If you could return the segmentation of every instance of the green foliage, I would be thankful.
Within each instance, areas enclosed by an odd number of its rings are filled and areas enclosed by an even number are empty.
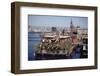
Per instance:
[[[46,52],[50,52],[48,51],[54,52],[58,52],[62,50],[62,51],[67,52],[65,51],[70,51],[71,47],[72,47],[72,43],[71,40],[66,40],[64,43],[60,44],[59,42],[47,43],[48,42],[40,43],[37,47],[37,48],[36,52],[41,53],[43,51],[41,50],[46,50]]]

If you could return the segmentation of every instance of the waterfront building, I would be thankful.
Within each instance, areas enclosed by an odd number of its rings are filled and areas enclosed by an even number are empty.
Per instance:
[[[87,40],[88,38],[87,39],[88,35],[88,30],[80,27],[81,26],[76,26],[74,25],[72,19],[70,23],[70,27],[69,29],[67,28],[63,28],[63,29],[58,31],[58,28],[56,27],[51,27],[51,31],[46,31],[42,32],[43,36],[42,34],[42,40],[40,44],[41,44],[41,53],[49,54],[53,55],[51,54],[55,55],[53,54],[58,55],[58,54],[61,55],[69,55],[67,54],[71,55],[73,53],[74,50],[74,53],[72,56],[76,57],[75,56],[76,54],[75,50],[76,51],[78,50],[79,55],[78,57],[79,59],[80,55],[81,52],[82,54],[81,56],[86,57],[88,56],[86,55],[83,55],[83,53],[84,51],[82,52],[82,50],[86,50],[85,51],[87,51],[86,46],[87,48],[87,43],[83,42],[83,40]],[[80,53],[79,49],[81,49],[81,51]],[[64,30],[67,29],[69,30]],[[85,53],[87,54],[87,52]],[[82,48],[83,46],[83,49]]]

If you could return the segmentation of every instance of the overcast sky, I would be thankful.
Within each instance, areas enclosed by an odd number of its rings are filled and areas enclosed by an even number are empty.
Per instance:
[[[71,19],[73,23],[73,25],[77,26],[78,24],[78,26],[87,28],[88,24],[88,18],[86,17],[82,17],[68,16],[50,16],[36,15],[29,15],[28,18],[28,25],[33,26],[52,26],[50,27],[54,26],[57,27],[55,26],[60,27],[58,26],[63,27],[69,27],[70,25]]]

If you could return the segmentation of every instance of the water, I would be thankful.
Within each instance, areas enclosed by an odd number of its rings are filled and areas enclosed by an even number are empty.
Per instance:
[[[29,60],[34,60],[35,58],[35,56],[36,46],[40,43],[41,39],[41,33],[40,32],[36,32],[32,33],[34,32],[29,32],[28,35],[28,60],[31,61]]]

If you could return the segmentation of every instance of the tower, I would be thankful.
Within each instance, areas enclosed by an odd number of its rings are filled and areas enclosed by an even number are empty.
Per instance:
[[[72,21],[71,19],[70,26],[70,30],[71,36],[73,34],[74,30],[74,26]]]
[[[70,28],[72,29],[74,27],[73,24],[72,19],[70,23]]]

